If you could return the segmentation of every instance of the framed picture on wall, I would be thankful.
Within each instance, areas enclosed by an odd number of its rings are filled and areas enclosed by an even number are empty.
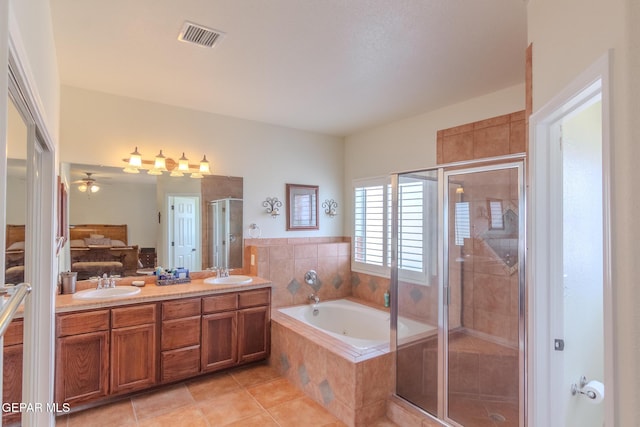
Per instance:
[[[287,230],[310,230],[319,229],[318,214],[318,197],[319,187],[315,185],[286,184],[287,214]]]

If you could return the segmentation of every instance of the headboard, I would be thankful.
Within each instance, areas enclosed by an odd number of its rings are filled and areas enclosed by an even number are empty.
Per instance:
[[[25,225],[16,225],[6,224],[6,244],[5,248],[8,248],[12,244],[16,242],[25,242]]]
[[[70,231],[70,240],[81,240],[85,238],[88,238],[92,235],[102,235],[106,238],[109,238],[113,240],[119,240],[123,242],[127,245],[128,243],[127,235],[128,237],[127,224],[116,225],[108,224],[83,224],[79,225],[72,225],[69,227]]]

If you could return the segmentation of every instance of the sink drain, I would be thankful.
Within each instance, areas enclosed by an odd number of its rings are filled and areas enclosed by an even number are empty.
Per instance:
[[[496,422],[505,422],[506,420],[506,419],[503,415],[496,413],[492,413],[488,415],[490,419]]]

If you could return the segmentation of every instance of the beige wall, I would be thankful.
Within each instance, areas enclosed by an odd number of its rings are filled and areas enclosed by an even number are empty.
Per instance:
[[[285,214],[274,220],[266,214],[262,202],[268,197],[277,197],[284,202],[285,196],[285,183],[318,185],[320,202],[333,198],[343,207],[343,140],[339,138],[155,103],[63,86],[61,101],[61,158],[64,162],[124,166],[122,160],[137,146],[146,159],[152,159],[161,148],[165,155],[176,158],[184,151],[189,159],[197,163],[205,152],[211,164],[212,174],[244,177],[244,224],[257,223],[262,231],[262,237],[292,237],[339,236],[344,233],[340,219],[330,219],[321,213],[320,230],[286,232]]]
[[[26,54],[29,67],[36,87],[31,88],[38,95],[48,132],[53,140],[57,141],[59,126],[59,107],[60,85],[51,19],[51,12],[48,0],[9,0],[10,16],[10,27],[11,36],[22,44],[22,48]]]
[[[534,113],[548,102],[581,72],[612,48],[611,76],[612,90],[611,117],[612,155],[611,164],[612,178],[611,183],[613,203],[611,207],[613,307],[614,321],[616,328],[614,349],[615,353],[616,385],[614,390],[608,390],[608,396],[615,401],[616,426],[637,425],[640,418],[640,396],[637,392],[640,382],[638,367],[638,345],[640,338],[638,311],[640,300],[636,281],[640,274],[640,265],[637,261],[637,242],[640,237],[640,225],[635,219],[640,201],[640,195],[635,184],[640,180],[638,132],[637,118],[640,113],[638,102],[639,50],[637,22],[640,16],[640,4],[635,0],[586,1],[570,0],[530,0],[528,7],[528,27],[529,41],[533,43],[533,109]]]
[[[345,139],[345,173],[344,190],[346,206],[345,222],[344,226],[346,235],[352,234],[353,225],[351,219],[353,207],[351,202],[352,184],[353,179],[388,175],[394,172],[422,169],[436,165],[436,134],[438,130],[514,112],[524,109],[525,90],[523,84],[510,87],[503,90],[430,112],[414,116],[349,136]]]

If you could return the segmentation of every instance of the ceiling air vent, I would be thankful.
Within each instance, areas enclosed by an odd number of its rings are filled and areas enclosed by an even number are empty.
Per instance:
[[[184,25],[180,34],[178,40],[198,45],[198,46],[211,48],[221,41],[225,34],[220,31],[204,27],[187,21]]]

